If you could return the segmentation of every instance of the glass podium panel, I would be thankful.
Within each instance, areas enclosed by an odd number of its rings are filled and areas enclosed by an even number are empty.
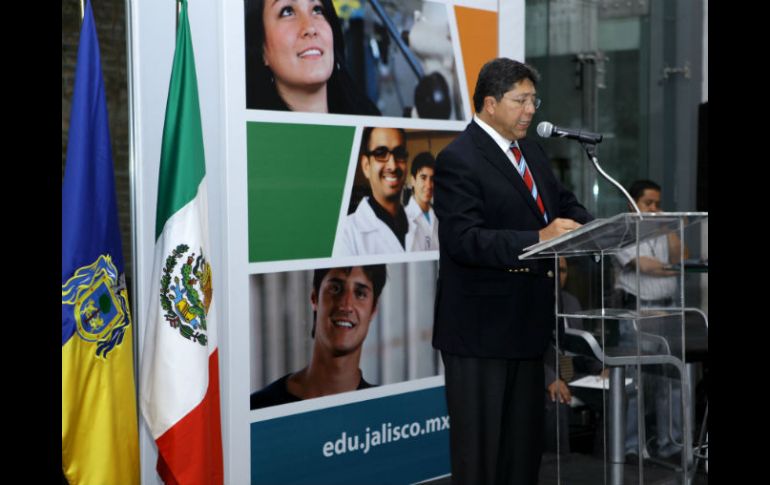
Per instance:
[[[550,258],[557,254],[563,256],[587,254],[609,253],[619,251],[639,241],[666,234],[674,230],[679,230],[681,222],[683,228],[695,223],[700,222],[708,217],[708,213],[700,212],[669,212],[665,213],[645,213],[641,216],[635,213],[622,213],[607,219],[597,219],[585,225],[558,238],[536,244],[526,248],[520,259],[537,259]]]
[[[601,467],[605,484],[652,483],[673,478],[673,483],[686,483],[693,461],[693,393],[687,378],[688,348],[688,309],[685,304],[684,275],[686,268],[695,266],[707,269],[707,261],[693,263],[687,260],[686,242],[682,243],[685,227],[707,219],[708,213],[663,213],[657,214],[621,214],[612,218],[595,221],[556,239],[530,247],[520,259],[552,258],[557,276],[554,341],[546,356],[546,451],[543,460],[550,476],[555,468],[556,483],[570,483],[583,477],[588,467]]]

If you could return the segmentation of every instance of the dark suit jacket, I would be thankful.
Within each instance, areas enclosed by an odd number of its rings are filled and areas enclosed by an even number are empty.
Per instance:
[[[433,346],[437,349],[460,356],[488,358],[536,358],[542,356],[554,326],[554,281],[552,260],[519,261],[518,257],[524,248],[538,242],[538,233],[546,224],[521,176],[493,139],[474,121],[438,155],[434,180],[434,210],[439,220],[440,266],[434,320]],[[558,217],[571,218],[583,224],[593,218],[571,192],[565,189],[552,173],[545,153],[538,144],[525,138],[518,143],[532,174],[550,221]]]

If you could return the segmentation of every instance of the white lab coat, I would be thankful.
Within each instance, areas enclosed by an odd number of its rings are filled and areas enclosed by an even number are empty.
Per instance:
[[[410,227],[409,232],[414,232],[413,243],[410,249],[412,251],[439,250],[438,231],[438,222],[431,206],[429,210],[430,223],[426,219],[421,208],[417,203],[414,197],[410,197],[405,210]]]
[[[399,253],[405,252],[398,239],[389,227],[376,216],[368,201],[369,197],[364,197],[359,203],[355,211],[343,220],[333,252],[333,256],[342,256]],[[413,244],[414,234],[411,222],[405,238],[406,247],[411,248]]]

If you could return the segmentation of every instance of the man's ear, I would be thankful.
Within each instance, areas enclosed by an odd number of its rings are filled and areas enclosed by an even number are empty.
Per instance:
[[[492,96],[486,96],[484,99],[483,107],[483,111],[484,111],[491,115],[495,112],[497,104],[497,100]]]
[[[315,288],[311,292],[311,296],[310,298],[312,307],[314,312],[318,311],[317,310],[318,298]]]

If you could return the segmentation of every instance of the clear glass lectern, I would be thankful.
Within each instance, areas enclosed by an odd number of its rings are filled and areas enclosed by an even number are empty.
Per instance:
[[[685,306],[684,271],[686,265],[707,267],[707,261],[688,262],[684,228],[706,220],[709,213],[697,212],[663,213],[627,213],[593,221],[558,238],[531,246],[519,257],[523,260],[553,258],[556,301],[553,362],[546,362],[555,369],[555,375],[568,382],[573,395],[571,403],[557,406],[574,406],[576,400],[592,409],[588,415],[598,416],[596,438],[588,455],[569,454],[569,443],[563,435],[580,427],[582,418],[561,409],[546,418],[557,422],[547,424],[547,441],[555,443],[555,454],[544,456],[544,464],[550,463],[554,466],[541,476],[541,483],[570,483],[577,478],[585,480],[587,473],[593,473],[598,484],[654,483],[664,475],[686,485],[693,476],[693,384],[688,376],[687,362],[690,358],[688,334],[693,326],[708,327],[703,311]],[[563,293],[558,275],[560,256],[579,266],[592,268],[593,283],[579,281],[577,293],[592,285],[600,289],[577,297]]]

